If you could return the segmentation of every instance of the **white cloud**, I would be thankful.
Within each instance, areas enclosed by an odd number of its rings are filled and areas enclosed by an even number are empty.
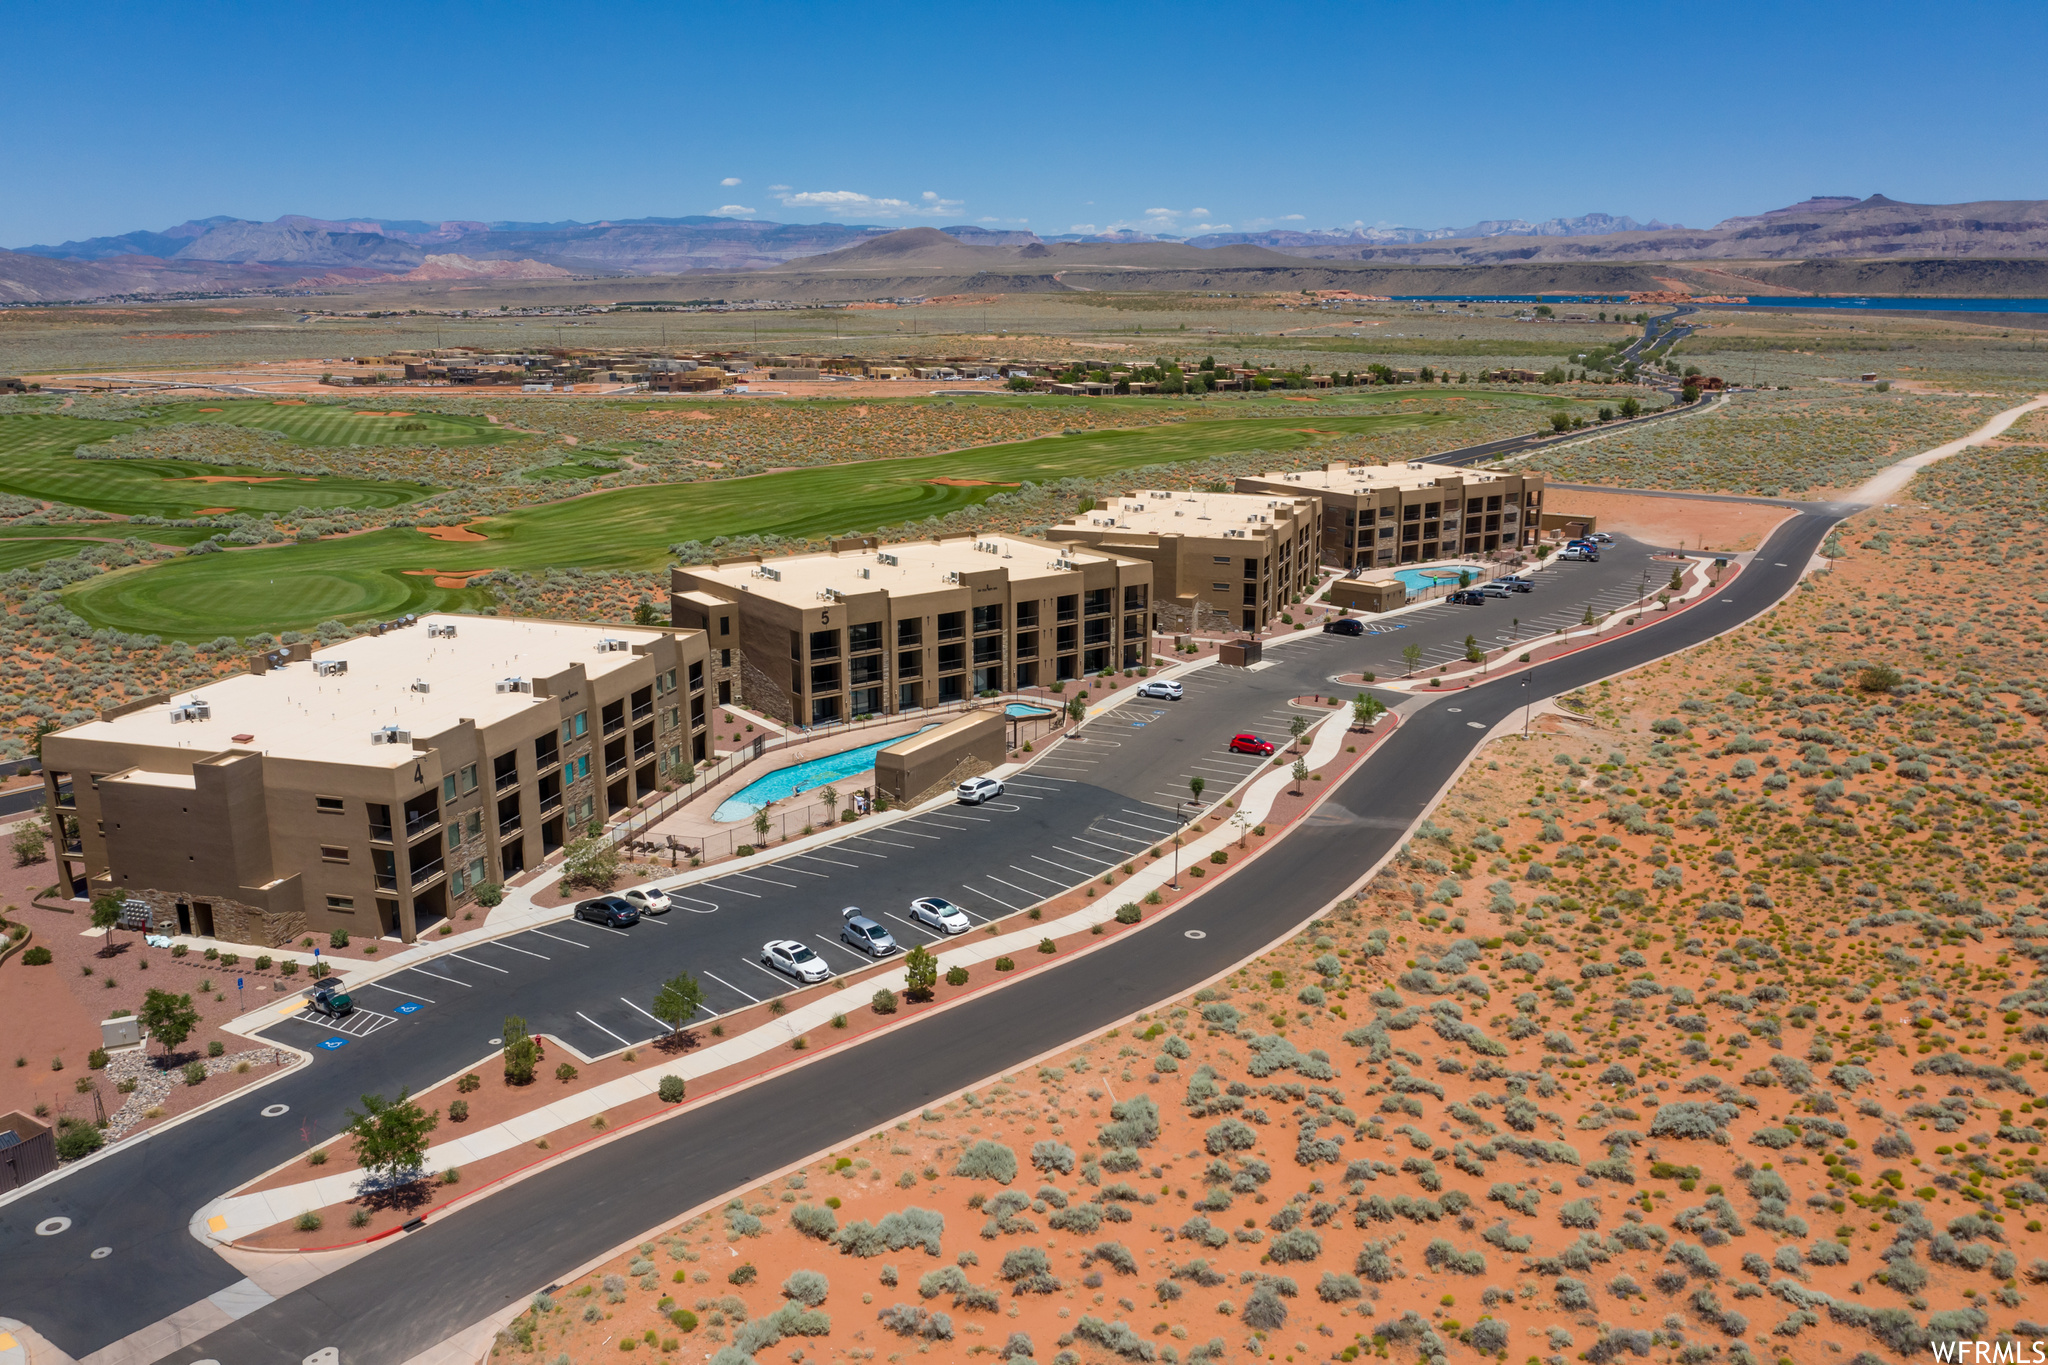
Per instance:
[[[909,216],[956,216],[963,207],[963,201],[945,199],[931,191],[923,192],[918,201],[873,196],[848,190],[785,193],[780,200],[785,208],[821,209],[836,214],[852,214],[868,218],[888,219]]]
[[[785,184],[775,184],[768,187],[771,192],[780,193],[789,191],[791,187]]]
[[[743,182],[737,177],[728,177],[721,180],[721,185],[725,187],[730,187],[739,185]]]
[[[1190,216],[1200,218],[1205,218],[1210,215],[1210,211],[1205,208],[1201,208],[1197,207],[1189,211]]]
[[[1303,221],[1304,215],[1296,213],[1282,216],[1281,221]]]
[[[730,204],[719,207],[715,212],[716,216],[741,217],[751,217],[758,211],[754,208],[735,204]]]
[[[1099,232],[1097,225],[1090,223],[1069,224],[1067,231],[1071,233],[1092,234]]]

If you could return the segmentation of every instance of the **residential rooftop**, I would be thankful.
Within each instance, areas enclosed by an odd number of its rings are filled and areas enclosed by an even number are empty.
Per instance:
[[[695,566],[684,571],[697,581],[806,609],[833,595],[883,591],[894,594],[943,590],[956,584],[950,575],[996,568],[1005,569],[1012,584],[1069,573],[1084,564],[1115,563],[1118,556],[1049,541],[1001,534],[933,541],[893,543],[873,549],[823,552],[712,566]]]
[[[309,658],[217,680],[123,714],[66,729],[63,738],[214,753],[233,747],[286,759],[392,768],[414,760],[411,743],[373,740],[373,734],[392,728],[422,738],[444,732],[466,718],[485,728],[548,699],[533,696],[531,682],[581,663],[593,679],[633,663],[633,647],[651,645],[668,632],[629,627],[466,615],[426,615],[414,624],[316,649]],[[515,678],[526,686],[500,687]]]
[[[1055,536],[1060,529],[1088,530],[1109,528],[1158,535],[1207,536],[1246,535],[1270,531],[1275,523],[1313,510],[1301,505],[1308,499],[1291,499],[1265,494],[1171,491],[1151,491],[1111,497],[1100,507],[1078,514],[1054,529]]]
[[[1489,472],[1445,464],[1418,462],[1394,464],[1355,464],[1343,461],[1333,461],[1316,470],[1275,471],[1250,477],[1266,483],[1285,483],[1300,487],[1304,493],[1360,493],[1391,489],[1418,489],[1436,486],[1441,479],[1492,481],[1500,477]]]

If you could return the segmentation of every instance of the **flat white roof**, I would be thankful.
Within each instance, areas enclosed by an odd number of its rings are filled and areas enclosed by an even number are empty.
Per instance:
[[[850,594],[880,590],[898,594],[947,589],[948,573],[1003,568],[1013,583],[1075,571],[1071,566],[1116,562],[1117,555],[1054,542],[999,534],[953,540],[886,544],[874,550],[815,553],[687,570],[701,579],[799,608],[810,608],[828,599],[828,591]]]
[[[1235,493],[1160,491],[1137,493],[1108,498],[1102,506],[1071,518],[1060,526],[1079,530],[1112,529],[1158,534],[1194,536],[1220,536],[1226,533],[1263,533],[1309,511],[1290,498],[1264,493]],[[1302,502],[1311,495],[1305,490]]]
[[[1306,493],[1330,492],[1357,493],[1385,489],[1416,489],[1435,486],[1438,479],[1449,478],[1479,482],[1495,482],[1500,476],[1451,465],[1422,462],[1374,465],[1334,463],[1324,469],[1279,471],[1252,476],[1263,482],[1284,483],[1299,487]]]
[[[275,757],[375,767],[397,767],[415,759],[410,742],[373,743],[372,732],[395,726],[420,738],[440,733],[466,718],[486,727],[537,704],[529,691],[497,691],[501,679],[548,677],[579,661],[593,679],[632,663],[631,645],[651,644],[665,632],[643,629],[467,615],[431,615],[383,635],[359,637],[314,650],[311,661],[294,661],[261,675],[243,674],[172,694],[171,700],[108,720],[90,722],[62,732],[64,738],[212,752],[234,748],[258,751]],[[206,703],[208,719],[173,720],[174,714],[196,702]],[[345,661],[347,670],[320,676],[316,663]],[[454,626],[455,636],[429,637],[428,626]],[[599,650],[604,639],[625,640],[626,649]]]

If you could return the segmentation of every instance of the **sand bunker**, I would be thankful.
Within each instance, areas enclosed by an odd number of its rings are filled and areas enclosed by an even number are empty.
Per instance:
[[[287,400],[273,400],[272,405],[280,406],[297,405],[307,405],[307,400],[285,399]]]
[[[489,574],[495,570],[488,568],[464,571],[447,571],[428,569],[420,569],[404,571],[408,576],[426,576],[433,578],[433,585],[440,588],[457,589],[466,589],[469,585],[469,579]]]
[[[352,415],[368,417],[405,417],[413,415],[411,412],[401,411],[380,412],[376,411],[357,411]]]
[[[226,483],[240,483],[251,484],[284,481],[284,476],[189,476],[178,481],[200,482],[205,484]]]
[[[997,484],[987,480],[962,478],[945,476],[925,481],[931,484],[955,487],[979,487],[983,486],[1020,487],[1019,483],[1003,483]]]
[[[414,528],[433,539],[444,542],[481,542],[487,540],[486,536],[469,529],[473,523],[462,525],[424,526]]]
[[[228,507],[213,507],[209,508],[196,509],[196,515],[209,515],[231,513],[236,509]]]

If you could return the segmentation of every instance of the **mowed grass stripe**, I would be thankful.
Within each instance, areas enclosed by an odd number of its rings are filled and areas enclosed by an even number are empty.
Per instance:
[[[565,567],[650,571],[669,564],[668,546],[689,540],[768,534],[804,538],[894,526],[978,504],[1010,483],[1108,475],[1150,464],[1171,464],[1261,448],[1278,456],[1330,439],[1322,433],[1361,435],[1457,423],[1456,416],[1409,412],[1339,417],[1304,414],[1275,418],[1196,421],[1038,439],[929,456],[849,463],[739,479],[627,488],[533,508],[481,523],[484,542],[441,543],[412,530],[393,530],[312,544],[230,552],[100,576],[67,592],[67,604],[95,625],[189,639],[304,628],[324,621],[481,605],[489,599],[481,590],[435,588],[430,577],[406,572]],[[942,477],[989,480],[988,486],[958,487],[931,482]]]

